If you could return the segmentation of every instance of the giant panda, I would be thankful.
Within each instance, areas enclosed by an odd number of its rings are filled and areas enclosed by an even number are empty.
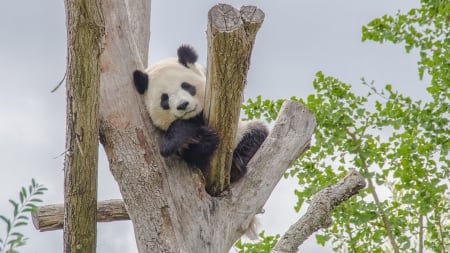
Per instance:
[[[197,63],[198,55],[192,47],[187,45],[181,45],[177,51],[178,57],[164,59],[152,65],[145,71],[137,70],[133,71],[133,80],[137,92],[143,95],[146,108],[154,125],[164,132],[160,144],[160,153],[164,158],[174,154],[179,156],[191,167],[196,167],[205,172],[209,165],[210,160],[220,140],[217,132],[204,124],[203,111],[206,79],[204,67]],[[234,147],[232,165],[230,175],[230,183],[236,182],[247,173],[247,164],[267,137],[269,128],[261,121],[239,121]]]

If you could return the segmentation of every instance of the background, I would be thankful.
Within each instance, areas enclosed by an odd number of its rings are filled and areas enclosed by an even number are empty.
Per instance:
[[[264,23],[257,36],[249,72],[246,99],[260,95],[264,98],[288,98],[293,95],[304,97],[313,92],[312,81],[318,70],[352,84],[355,92],[366,94],[367,88],[359,84],[362,77],[369,81],[374,80],[377,87],[392,82],[393,88],[416,99],[425,99],[424,87],[418,79],[415,53],[406,56],[401,45],[381,45],[369,42],[361,43],[360,27],[374,18],[418,6],[418,1],[366,0],[325,0],[307,1],[225,1],[237,8],[243,5],[256,5],[264,11],[266,15]],[[64,85],[54,93],[49,93],[64,76],[66,61],[66,38],[64,2],[55,0],[39,1],[16,0],[12,1],[0,1],[0,214],[9,215],[13,212],[7,199],[18,199],[19,187],[28,185],[33,177],[49,189],[43,197],[45,204],[63,203],[63,170],[65,143],[65,90]],[[206,28],[207,12],[217,1],[198,1],[153,0],[152,5],[151,22],[150,63],[169,56],[175,56],[177,47],[183,43],[192,45],[198,51],[200,63],[206,64]],[[260,228],[268,234],[282,233],[301,216],[292,209],[296,199],[293,192],[297,185],[294,179],[286,180],[282,179],[266,204]],[[98,252],[137,252],[131,222],[98,223]],[[51,253],[62,252],[62,231],[37,232],[31,224],[20,231],[30,238],[21,252],[40,252]],[[118,187],[110,173],[105,155],[101,147],[99,166],[99,199],[121,198]],[[331,252],[330,247],[317,246],[313,235],[301,248],[306,252]],[[0,237],[4,237],[5,225],[0,223]]]

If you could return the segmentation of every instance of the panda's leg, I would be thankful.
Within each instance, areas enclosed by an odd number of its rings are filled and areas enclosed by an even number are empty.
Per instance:
[[[230,175],[230,182],[232,183],[237,181],[244,176],[247,171],[247,165],[248,163],[264,141],[268,135],[269,131],[264,123],[260,121],[251,121],[249,122],[239,122],[237,137],[237,141],[239,141],[233,153],[233,157],[231,170]]]

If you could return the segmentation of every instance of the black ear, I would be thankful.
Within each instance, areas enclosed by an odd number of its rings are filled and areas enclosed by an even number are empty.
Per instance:
[[[136,89],[140,94],[142,94],[147,90],[148,86],[148,76],[146,73],[139,70],[135,70],[133,73],[133,78]]]
[[[185,66],[185,67],[189,67],[188,66],[187,64],[192,64],[196,62],[198,58],[198,56],[194,49],[191,46],[187,45],[181,45],[178,49],[177,54],[179,63]]]

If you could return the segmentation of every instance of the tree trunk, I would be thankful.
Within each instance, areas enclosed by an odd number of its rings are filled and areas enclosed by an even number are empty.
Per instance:
[[[262,24],[265,14],[259,9],[253,6],[245,6],[238,10],[229,5],[220,4],[213,7],[208,14],[208,54],[207,77],[204,114],[205,120],[210,127],[217,130],[220,137],[220,143],[212,158],[211,165],[205,176],[207,192],[216,197],[229,187],[230,180],[230,173],[234,144],[246,80],[247,72],[249,68],[251,54],[257,32]]]
[[[100,65],[99,59],[101,52],[102,40],[104,36],[104,26],[100,0],[65,0],[68,40],[68,57],[66,86],[67,84],[67,123],[65,169],[64,240],[64,252],[96,252],[96,216],[97,194],[97,172],[98,150]]]
[[[65,252],[95,252],[96,215],[99,220],[132,219],[139,253],[182,252],[197,252],[226,253],[247,229],[255,214],[259,212],[288,167],[308,146],[315,127],[315,120],[312,114],[302,105],[289,101],[284,102],[271,132],[256,154],[248,164],[248,173],[240,180],[232,185],[228,183],[230,144],[234,138],[239,112],[239,103],[241,99],[256,33],[264,18],[264,13],[255,7],[245,6],[239,11],[228,5],[216,5],[209,12],[208,90],[206,96],[205,115],[210,125],[218,129],[223,142],[205,178],[199,170],[188,168],[184,162],[174,156],[164,160],[159,154],[158,143],[161,134],[151,123],[140,95],[136,92],[132,83],[132,71],[145,68],[143,63],[147,62],[150,20],[150,0],[128,0],[96,1],[66,0],[68,34],[67,109],[67,152],[66,156],[64,222]],[[328,224],[328,215],[332,208],[355,193],[364,185],[363,179],[354,172],[335,185],[325,189],[317,194],[308,212],[317,214],[301,218],[281,239],[276,248],[278,252],[294,252],[300,243],[317,229]],[[99,213],[96,214],[97,132],[105,149],[113,176],[118,183],[125,205],[120,201],[99,204]],[[61,228],[61,206],[40,207],[33,215],[33,221],[36,227],[45,230]],[[227,85],[235,87],[232,95],[221,92]],[[228,106],[223,107],[215,101],[223,99]],[[207,187],[214,196],[207,194]]]
[[[148,39],[149,25],[148,15],[132,15],[126,8],[149,10],[150,6],[146,5],[147,1],[112,1],[104,4],[106,39],[105,49],[102,55],[101,96],[100,111],[100,138],[105,148],[113,175],[118,183],[129,214],[133,222],[139,252],[227,252],[246,229],[254,216],[265,202],[278,181],[288,166],[304,149],[309,142],[315,125],[313,116],[303,107],[291,102],[286,104],[271,134],[249,165],[249,175],[230,187],[230,191],[223,192],[222,197],[211,197],[205,190],[205,183],[200,171],[188,168],[181,160],[175,157],[164,159],[159,155],[158,144],[159,132],[152,126],[140,96],[135,90],[132,81],[132,72],[136,69],[143,69],[141,62],[146,62],[147,43],[137,43],[141,35]],[[215,53],[230,54],[226,50]],[[142,29],[132,29],[140,25]],[[244,76],[247,69],[241,71]],[[276,155],[282,151],[283,155]]]
[[[132,84],[132,72],[137,69],[145,69],[143,63],[147,61],[150,19],[150,2],[146,0],[105,1],[101,7],[101,1],[66,0],[68,34],[67,113],[68,118],[64,218],[65,252],[95,252],[96,214],[99,220],[132,219],[139,252],[199,252],[226,253],[249,226],[255,214],[259,212],[287,168],[308,146],[315,127],[315,119],[303,105],[288,101],[284,102],[272,130],[266,140],[248,164],[248,173],[239,181],[230,186],[228,181],[230,144],[234,138],[236,127],[228,127],[227,123],[236,126],[239,114],[239,104],[246,81],[246,75],[250,62],[250,56],[257,31],[264,17],[264,13],[255,7],[245,6],[239,11],[228,5],[215,5],[209,13],[208,91],[206,96],[205,115],[210,125],[218,129],[223,142],[205,179],[199,170],[189,168],[177,157],[162,158],[157,147],[160,133],[151,123],[142,100]],[[118,184],[125,202],[100,203],[96,212],[97,132],[107,154],[111,171]],[[45,230],[61,228],[61,206],[54,205],[40,208],[32,215],[35,226]],[[336,204],[355,193],[359,186],[347,185],[343,185],[333,189],[341,189],[342,197],[329,198],[324,217]],[[297,237],[289,231],[277,246],[281,253],[286,248],[293,249],[304,237]],[[221,92],[227,85],[236,87],[232,95]],[[215,101],[223,98],[228,106],[222,107]],[[296,224],[307,224],[308,218]],[[206,188],[215,195],[208,195]],[[294,231],[302,225],[292,227]],[[101,71],[99,89],[99,71]]]

